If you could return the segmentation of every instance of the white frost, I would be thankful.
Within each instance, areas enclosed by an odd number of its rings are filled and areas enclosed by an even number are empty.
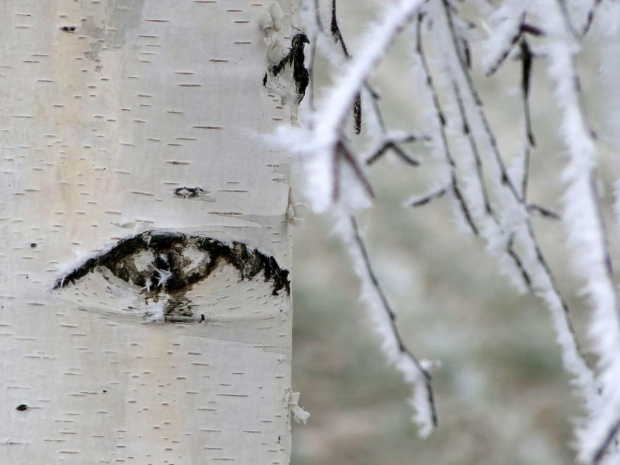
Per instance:
[[[344,64],[344,70],[322,100],[320,106],[309,122],[308,129],[294,128],[279,128],[276,137],[277,142],[296,152],[311,157],[307,162],[308,197],[315,212],[325,212],[332,204],[335,179],[334,152],[341,136],[341,132],[353,105],[355,99],[362,89],[366,80],[380,60],[396,34],[409,22],[422,4],[424,0],[400,0],[389,8],[381,21],[368,32],[356,56]],[[362,188],[353,186],[360,183],[351,174],[347,164],[341,161],[342,170],[341,190],[346,193],[347,199],[343,199],[345,209],[353,210],[367,207],[370,203]]]
[[[347,250],[353,261],[355,271],[361,282],[361,291],[360,300],[364,303],[368,310],[376,331],[382,340],[382,349],[388,362],[397,368],[403,375],[406,382],[412,386],[412,395],[409,400],[415,411],[413,420],[418,426],[418,432],[421,437],[427,437],[435,427],[433,406],[430,398],[431,394],[426,373],[421,370],[430,368],[431,364],[426,362],[416,365],[414,359],[402,350],[391,322],[390,317],[377,287],[364,261],[364,253],[356,239],[356,235],[351,218],[343,217],[336,226],[335,231],[341,238]]]
[[[285,401],[287,404],[289,409],[293,415],[293,418],[296,423],[301,423],[306,424],[310,416],[310,414],[301,407],[299,406],[300,392],[295,392],[287,391]]]
[[[520,33],[520,26],[523,20],[524,13],[530,1],[528,0],[507,0],[490,16],[490,26],[489,35],[485,43],[486,55],[484,60],[485,72],[489,74],[494,72],[502,61],[506,58]]]
[[[165,323],[165,310],[166,300],[161,300],[157,302],[150,303],[146,309],[143,313],[143,317],[147,323]]]
[[[549,37],[547,52],[549,59],[549,74],[555,82],[555,92],[556,102],[563,115],[562,135],[571,158],[562,176],[567,186],[564,198],[564,219],[569,242],[574,250],[574,262],[585,283],[584,290],[592,308],[592,318],[589,331],[594,350],[599,357],[599,381],[603,407],[592,412],[585,425],[578,430],[579,459],[584,463],[591,463],[616,423],[620,420],[620,322],[618,316],[618,303],[615,285],[606,266],[608,260],[603,222],[598,210],[598,201],[595,184],[596,147],[589,132],[580,105],[578,91],[575,86],[574,56],[579,50],[555,1],[540,2],[538,15]]]

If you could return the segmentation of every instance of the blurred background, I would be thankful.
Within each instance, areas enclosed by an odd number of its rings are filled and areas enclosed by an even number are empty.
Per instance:
[[[441,367],[432,371],[440,428],[427,439],[419,439],[407,400],[411,392],[398,371],[387,365],[363,304],[358,303],[359,285],[349,258],[336,236],[331,235],[331,217],[308,214],[306,228],[294,230],[294,298],[295,302],[293,388],[301,392],[301,403],[312,415],[307,425],[293,425],[293,465],[477,465],[574,464],[571,427],[582,415],[580,396],[573,393],[568,375],[564,372],[547,308],[535,296],[519,295],[502,275],[494,258],[486,254],[483,240],[459,233],[446,198],[414,210],[401,206],[409,196],[426,192],[436,174],[423,145],[409,145],[411,152],[428,164],[416,169],[406,166],[391,154],[373,167],[369,174],[377,195],[373,208],[358,217],[376,272],[397,315],[400,332],[417,357],[441,361]],[[561,172],[565,159],[558,133],[559,119],[543,63],[535,63],[532,96],[532,112],[538,147],[533,154],[530,199],[556,211],[561,211]],[[475,78],[504,154],[510,161],[521,147],[522,108],[519,98],[520,65],[511,61],[493,78],[484,78],[480,70],[480,50],[474,46]],[[382,92],[381,107],[391,130],[420,132],[418,100],[409,70],[410,52],[406,38],[401,37],[370,81]],[[579,284],[570,272],[570,258],[566,252],[562,223],[535,218],[535,229],[562,291],[571,306],[583,344],[588,308],[578,294]],[[338,0],[340,25],[352,55],[369,23],[380,15],[380,0]],[[602,112],[597,92],[598,55],[586,51],[579,58],[588,109],[595,125]],[[610,236],[618,237],[616,224],[611,215],[612,191],[601,186],[601,194],[605,204]],[[602,163],[602,178],[609,187],[615,178],[616,167],[609,156]],[[331,80],[323,62],[318,61],[318,97]]]

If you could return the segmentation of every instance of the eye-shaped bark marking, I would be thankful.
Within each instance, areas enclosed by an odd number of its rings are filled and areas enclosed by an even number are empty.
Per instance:
[[[209,276],[219,261],[222,260],[238,269],[241,279],[251,279],[263,271],[265,280],[273,283],[273,295],[284,289],[290,294],[289,272],[279,266],[275,259],[260,252],[256,249],[250,250],[244,243],[236,242],[229,245],[215,239],[200,235],[192,236],[180,233],[150,231],[121,240],[113,248],[97,256],[91,258],[74,270],[56,281],[54,289],[65,287],[79,279],[99,266],[107,267],[114,274],[125,281],[146,288],[150,279],[152,287],[174,291],[181,290]],[[140,253],[153,254],[153,266],[141,266],[135,260]],[[193,249],[203,254],[202,259],[192,260],[186,252]]]
[[[273,296],[283,289],[290,295],[289,271],[281,268],[273,257],[265,255],[256,249],[250,250],[244,243],[238,242],[228,244],[206,236],[168,232],[150,231],[120,240],[113,248],[87,260],[86,262],[55,282],[54,289],[66,288],[99,267],[104,267],[117,277],[128,283],[139,287],[147,300],[157,301],[165,301],[166,321],[175,321],[172,315],[183,317],[176,321],[201,320],[197,315],[193,315],[191,302],[183,296],[192,286],[208,277],[222,261],[234,267],[242,280],[254,278],[262,272],[265,281],[273,284]]]

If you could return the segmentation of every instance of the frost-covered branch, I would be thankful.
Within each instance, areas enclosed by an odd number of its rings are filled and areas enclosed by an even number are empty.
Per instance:
[[[590,333],[594,348],[599,358],[599,381],[603,408],[591,412],[589,422],[578,431],[579,457],[585,463],[597,463],[604,459],[604,454],[615,434],[620,416],[620,321],[618,308],[619,302],[608,250],[605,228],[596,187],[596,164],[597,152],[596,143],[585,119],[574,63],[574,56],[578,49],[575,40],[575,32],[572,28],[564,2],[555,3],[550,0],[541,4],[537,13],[549,37],[547,52],[549,59],[549,75],[555,83],[555,100],[563,116],[562,133],[570,158],[563,175],[566,186],[564,197],[564,220],[570,245],[573,249],[577,271],[584,280],[586,292],[593,311]],[[618,459],[617,450],[609,450]]]
[[[328,32],[324,26],[319,7],[319,0],[300,0],[307,10],[313,11],[311,17],[304,20],[304,26],[312,37],[311,46],[312,52],[309,60],[309,68],[314,68],[314,59],[318,50],[336,68],[340,69],[346,62],[352,58],[340,28],[337,16],[337,0],[331,0],[331,15],[329,21],[330,27]],[[362,130],[364,99],[369,100],[372,107],[372,118],[378,130],[376,134],[386,134],[387,132],[382,112],[379,105],[381,94],[366,80],[362,91],[356,95],[352,111],[356,135],[360,134]],[[313,102],[310,106],[314,109]]]
[[[374,272],[365,246],[360,234],[354,217],[341,216],[337,228],[352,258],[362,286],[362,299],[371,311],[372,319],[382,339],[382,346],[388,361],[401,371],[405,379],[413,388],[413,394],[410,401],[416,412],[413,419],[419,426],[419,435],[426,437],[437,425],[437,417],[429,370],[430,364],[417,359],[404,343],[396,325],[396,318]],[[389,44],[392,37],[403,24],[401,15],[411,16],[421,2],[401,2],[391,15],[387,16],[383,26],[378,28],[383,38],[381,47],[366,53],[365,65],[358,65],[358,69],[357,92],[353,104],[353,116],[355,123],[355,133],[360,134],[362,127],[362,94],[367,94],[371,99],[376,126],[371,138],[375,139],[375,144],[362,159],[367,166],[372,165],[388,151],[392,151],[406,163],[412,166],[419,166],[419,161],[409,154],[402,144],[429,139],[424,135],[387,132],[378,103],[380,96],[369,84],[367,80],[373,64]],[[370,196],[374,195],[371,187],[349,143],[342,134],[342,122],[336,122],[336,126],[331,129],[339,134],[333,150],[332,168],[332,203],[338,204],[341,194],[342,166],[344,162]],[[355,62],[349,53],[339,28],[336,16],[336,0],[332,0],[331,33],[335,43],[340,43],[345,62]],[[317,15],[313,27],[315,31],[312,35],[318,39],[322,30],[320,15]],[[315,117],[310,124],[312,129],[320,127],[320,117]],[[375,43],[369,39],[368,43],[374,47]],[[340,108],[346,110],[346,105]],[[341,118],[346,116],[343,112]]]
[[[416,23],[414,42],[414,60],[413,71],[417,76],[423,90],[426,106],[434,110],[429,112],[432,119],[430,124],[433,152],[438,159],[445,158],[450,184],[450,191],[461,214],[470,230],[477,235],[479,230],[473,221],[471,212],[462,192],[461,184],[457,176],[457,164],[451,151],[446,130],[447,121],[441,106],[439,98],[422,45],[422,22],[424,15],[419,14]]]
[[[316,144],[322,148],[333,147],[339,138],[339,133],[356,96],[360,93],[368,76],[381,59],[394,37],[406,24],[412,20],[417,10],[424,0],[401,0],[388,11],[382,21],[369,32],[359,54],[353,58],[324,100],[323,104],[315,116],[316,126],[314,133]]]
[[[423,437],[428,436],[437,425],[437,415],[429,370],[432,365],[431,362],[418,360],[404,343],[396,324],[396,315],[392,309],[385,295],[375,274],[364,243],[360,235],[355,217],[341,219],[337,225],[336,230],[344,242],[348,252],[353,261],[355,270],[361,282],[361,299],[369,310],[374,325],[382,340],[382,348],[389,363],[393,365],[403,374],[405,381],[413,387],[413,394],[410,401],[416,412],[413,420],[419,425],[419,434]]]
[[[527,203],[508,172],[494,133],[487,119],[482,102],[465,62],[457,52],[459,32],[454,18],[455,12],[447,1],[442,0],[442,9],[435,3],[435,29],[434,42],[438,44],[440,54],[446,58],[445,68],[462,90],[462,97],[465,104],[470,129],[476,139],[483,142],[485,159],[489,165],[493,190],[502,211],[503,240],[498,236],[498,243],[502,244],[507,239],[516,249],[521,250],[521,262],[532,278],[531,288],[543,298],[551,312],[565,367],[575,378],[575,384],[579,386],[589,411],[593,411],[599,404],[597,385],[594,380],[594,376],[584,356],[576,335],[567,305],[560,294],[550,269],[539,245],[532,226]],[[438,30],[437,23],[445,25],[447,30]]]
[[[364,299],[383,319],[375,319],[393,361],[407,354],[411,377],[417,384],[427,379],[425,367],[406,351],[398,352],[400,338],[388,304],[377,282],[351,212],[369,206],[373,191],[365,171],[390,150],[409,166],[423,166],[426,155],[402,144],[421,140],[441,166],[424,194],[411,197],[404,205],[411,207],[426,205],[439,198],[448,198],[461,228],[480,238],[517,288],[538,295],[548,306],[563,362],[584,402],[587,420],[578,430],[579,458],[588,463],[608,463],[618,457],[617,433],[620,428],[620,310],[605,228],[603,210],[597,190],[596,161],[596,133],[589,128],[575,62],[583,37],[601,21],[611,24],[610,29],[620,30],[620,16],[608,14],[615,0],[507,0],[478,7],[494,13],[473,23],[462,16],[460,4],[447,0],[400,0],[386,3],[384,18],[368,32],[358,49],[346,44],[337,16],[337,0],[329,0],[329,22],[315,15],[315,51],[325,56],[338,73],[321,102],[309,115],[307,128],[285,135],[291,147],[307,156],[311,200],[318,212],[331,208],[339,218],[340,232],[348,246],[365,289]],[[556,88],[555,99],[564,119],[561,135],[570,156],[563,173],[566,189],[562,214],[531,200],[532,159],[537,149],[533,107],[538,103],[531,98],[533,66],[536,62],[546,63]],[[537,238],[532,221],[536,217],[564,222],[578,273],[582,275],[593,312],[590,334],[599,363],[595,374],[584,355],[568,307]],[[396,34],[411,23],[412,72],[419,89],[409,100],[423,111],[423,128],[410,128],[397,137],[381,114],[378,91],[368,82]],[[502,150],[483,104],[479,88],[472,75],[472,62],[480,36],[475,24],[490,25],[483,40],[485,73],[490,78],[511,59],[519,60],[522,122],[518,129],[521,146],[512,153]]]
[[[359,54],[343,63],[344,71],[322,101],[305,128],[294,131],[287,130],[281,131],[279,139],[298,152],[310,154],[314,160],[308,166],[309,187],[313,192],[311,199],[315,211],[323,211],[337,201],[344,200],[346,208],[354,210],[368,205],[367,196],[371,194],[372,190],[352,150],[348,148],[343,134],[345,121],[355,104],[356,97],[361,94],[367,84],[368,77],[390,45],[395,35],[413,18],[425,0],[400,0],[386,12],[382,20],[370,30]],[[349,166],[349,178],[357,179],[358,188],[366,192],[366,196],[357,194],[345,199],[341,198],[344,171],[340,165],[343,161]]]

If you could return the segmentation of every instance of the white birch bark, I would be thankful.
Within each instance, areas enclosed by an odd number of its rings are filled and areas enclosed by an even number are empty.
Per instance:
[[[110,463],[161,464],[289,464],[290,451],[290,411],[291,299],[284,281],[291,264],[290,237],[286,214],[290,195],[287,154],[266,145],[260,136],[293,119],[295,100],[268,91],[262,82],[269,65],[260,18],[269,12],[270,2],[243,0],[2,0],[0,10],[0,308],[0,464],[87,464]],[[235,254],[246,243],[250,264],[235,265],[202,246],[206,237],[216,239]],[[119,252],[103,264],[102,253],[143,232],[139,249]],[[165,284],[189,271],[205,279],[170,290]],[[296,17],[289,0],[280,0],[284,12]],[[82,277],[69,272],[85,262],[87,272]],[[136,265],[124,279],[111,263],[122,269]],[[175,269],[168,262],[175,254],[183,262]],[[167,245],[156,246],[158,236],[172,238]],[[98,264],[85,261],[99,256]]]

